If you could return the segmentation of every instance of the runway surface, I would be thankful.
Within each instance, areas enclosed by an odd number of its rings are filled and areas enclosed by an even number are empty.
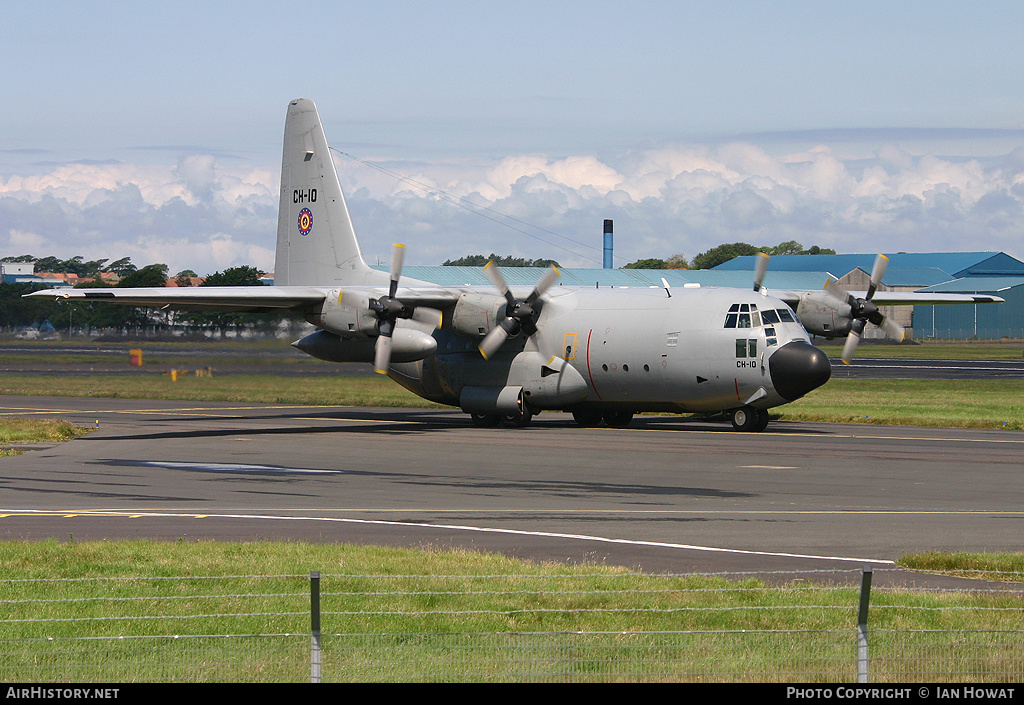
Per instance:
[[[834,378],[886,379],[938,379],[1017,380],[1024,379],[1024,361],[958,360],[875,359],[856,360],[850,365],[843,364],[840,358],[830,358]]]
[[[478,429],[456,411],[320,407],[0,396],[0,415],[57,416],[99,428],[84,438],[0,459],[0,537],[6,539],[77,538],[295,539],[421,546],[463,546],[538,560],[602,562],[658,572],[787,571],[855,571],[872,564],[882,576],[902,554],[921,550],[1024,551],[1024,432],[773,422],[765,434],[737,434],[726,424],[684,421],[671,417],[639,417],[629,429],[578,429],[567,415],[544,413],[528,429]],[[889,578],[918,584],[929,579],[895,570]]]

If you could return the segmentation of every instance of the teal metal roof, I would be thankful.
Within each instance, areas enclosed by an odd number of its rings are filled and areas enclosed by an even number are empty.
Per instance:
[[[1024,275],[1024,262],[1002,252],[948,252],[944,253],[902,253],[886,254],[890,258],[886,278],[886,284],[897,285],[889,280],[889,273],[899,269],[920,270],[936,269],[949,274],[950,279],[967,276]],[[769,270],[786,271],[826,271],[840,277],[857,268],[870,273],[876,257],[875,253],[865,254],[818,255],[783,255],[771,257]],[[735,258],[718,266],[715,270],[753,270],[755,256],[744,256]],[[930,282],[900,284],[910,286],[922,286]]]
[[[922,289],[923,292],[947,293],[999,293],[1018,287],[1024,286],[1024,277],[998,276],[994,277],[967,277],[958,279]]]

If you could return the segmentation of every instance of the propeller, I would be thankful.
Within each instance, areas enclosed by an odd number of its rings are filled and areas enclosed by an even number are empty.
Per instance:
[[[436,328],[441,326],[441,312],[432,308],[408,306],[396,298],[400,276],[404,261],[405,245],[396,242],[393,246],[390,267],[390,284],[388,294],[375,299],[371,298],[368,303],[370,310],[375,312],[379,320],[378,325],[379,334],[375,344],[375,353],[374,368],[377,373],[386,374],[390,364],[393,332],[398,319],[412,319],[431,325]]]
[[[767,271],[770,256],[763,252],[759,252],[757,255],[757,259],[755,265],[755,273],[753,289],[756,293],[761,290],[763,280]]]
[[[560,276],[559,270],[553,265],[547,270],[528,297],[524,300],[515,299],[496,265],[491,260],[484,268],[484,272],[507,301],[504,318],[493,328],[489,331],[479,345],[479,350],[485,359],[492,357],[500,348],[508,337],[515,335],[524,330],[529,336],[536,332],[536,321],[539,313],[535,307],[537,301],[553,284]]]
[[[905,336],[905,330],[899,324],[884,316],[872,301],[882,277],[888,265],[889,258],[880,253],[876,258],[872,271],[868,290],[865,298],[857,298],[846,292],[834,279],[826,283],[825,290],[834,297],[848,304],[851,309],[852,325],[843,349],[842,360],[843,364],[850,364],[867,322],[881,328],[892,338],[902,341]]]

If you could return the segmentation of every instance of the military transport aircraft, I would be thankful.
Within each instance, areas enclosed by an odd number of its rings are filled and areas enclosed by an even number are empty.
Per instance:
[[[832,372],[827,355],[811,344],[809,334],[849,336],[843,358],[849,361],[867,321],[901,338],[902,330],[879,312],[878,305],[995,302],[999,297],[899,294],[878,291],[886,260],[879,257],[867,292],[842,292],[834,281],[821,291],[772,291],[762,286],[768,256],[760,258],[749,289],[692,286],[636,289],[553,287],[560,274],[552,267],[531,292],[511,290],[495,265],[484,268],[496,291],[478,287],[441,287],[424,281],[401,281],[404,246],[395,245],[389,273],[369,268],[362,256],[316,106],[309,99],[289,103],[285,129],[274,286],[45,290],[30,295],[188,310],[253,311],[289,310],[302,315],[319,329],[292,345],[313,357],[336,362],[367,362],[422,398],[462,408],[478,426],[496,426],[504,420],[522,428],[541,410],[565,410],[582,426],[627,426],[636,412],[725,412],[737,431],[765,430],[769,409],[795,400],[827,382]]]

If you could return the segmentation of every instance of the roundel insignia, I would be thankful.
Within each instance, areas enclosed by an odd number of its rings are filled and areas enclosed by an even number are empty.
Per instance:
[[[308,208],[304,208],[299,212],[298,223],[298,227],[300,232],[303,236],[308,235],[312,228],[313,224],[313,216],[311,212]]]

